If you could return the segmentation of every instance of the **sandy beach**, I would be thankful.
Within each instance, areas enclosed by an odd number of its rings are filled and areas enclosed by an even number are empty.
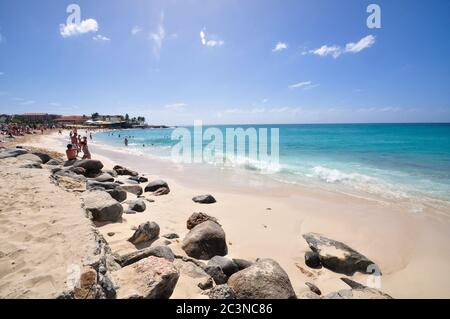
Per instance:
[[[446,273],[450,266],[450,220],[448,211],[427,211],[413,214],[401,203],[376,201],[324,190],[271,182],[239,172],[227,173],[203,171],[150,157],[127,154],[103,145],[94,143],[89,146],[94,159],[102,161],[106,170],[118,164],[139,172],[150,180],[163,179],[171,186],[169,195],[155,197],[144,192],[145,197],[155,201],[147,203],[146,212],[130,215],[124,214],[121,222],[95,224],[109,245],[113,253],[121,255],[135,251],[137,247],[126,240],[135,233],[133,229],[146,221],[156,221],[159,225],[162,233],[177,233],[181,237],[170,242],[170,247],[176,255],[185,255],[180,243],[187,233],[186,221],[193,212],[202,212],[217,218],[225,231],[229,257],[246,259],[252,261],[262,257],[275,259],[288,274],[296,295],[302,298],[309,290],[304,282],[312,282],[325,294],[349,287],[339,279],[345,276],[326,269],[314,270],[305,266],[304,253],[310,250],[302,235],[309,232],[319,233],[346,244],[374,261],[382,271],[380,290],[396,298],[450,298],[450,276]],[[1,192],[0,297],[35,297],[52,298],[63,291],[67,265],[72,263],[85,264],[82,259],[89,258],[93,239],[90,222],[84,215],[78,194],[63,191],[50,182],[48,169],[34,170],[18,168],[18,159],[1,160],[2,187]],[[21,144],[25,147],[38,147],[61,153],[65,148],[67,131],[62,135],[54,134],[36,137]],[[191,283],[191,278],[181,275],[171,298],[205,298],[200,289]],[[218,202],[212,205],[203,205],[192,202],[192,196],[212,193]],[[356,273],[351,279],[364,284],[370,279],[368,275]],[[59,198],[52,202],[48,198]],[[129,194],[128,199],[136,198]]]

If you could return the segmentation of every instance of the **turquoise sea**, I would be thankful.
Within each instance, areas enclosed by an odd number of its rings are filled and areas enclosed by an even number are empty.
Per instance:
[[[264,174],[279,181],[311,185],[328,185],[347,191],[355,191],[395,199],[414,197],[418,196],[446,202],[450,202],[450,124],[324,124],[322,125],[265,125],[215,126],[225,133],[226,128],[272,128],[279,128],[279,166],[274,166],[262,161],[247,161],[242,158],[224,163],[222,169],[242,169],[251,171],[256,174]],[[172,146],[179,142],[171,139],[172,129],[140,129],[97,133],[94,137],[96,141],[136,153],[165,157],[170,157]],[[125,136],[129,136],[129,147],[125,148],[123,142]],[[204,131],[209,126],[203,126]],[[205,146],[210,141],[204,141]]]

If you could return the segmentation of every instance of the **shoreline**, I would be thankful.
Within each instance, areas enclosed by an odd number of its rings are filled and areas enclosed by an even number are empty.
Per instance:
[[[156,202],[149,204],[144,214],[124,215],[124,222],[101,225],[97,228],[108,243],[113,253],[126,254],[137,249],[126,240],[134,233],[130,228],[147,221],[156,221],[161,227],[163,233],[175,232],[179,234],[181,239],[186,235],[186,220],[194,212],[202,212],[218,218],[226,234],[230,257],[252,260],[264,257],[270,257],[277,261],[288,274],[297,295],[301,296],[310,290],[304,282],[312,282],[321,289],[324,294],[348,288],[339,278],[344,276],[325,269],[318,270],[312,278],[300,270],[309,268],[305,266],[304,255],[310,249],[301,235],[310,232],[316,232],[347,244],[379,265],[383,274],[381,290],[395,298],[448,298],[450,294],[450,279],[446,272],[450,267],[450,253],[447,248],[450,243],[450,220],[444,215],[423,213],[413,214],[400,205],[393,205],[337,193],[288,185],[269,185],[251,180],[242,181],[242,175],[229,176],[229,181],[236,182],[236,187],[217,181],[210,176],[162,161],[158,162],[141,156],[121,153],[100,145],[90,144],[90,150],[94,158],[102,161],[106,170],[117,164],[140,172],[151,180],[162,178],[169,183],[171,191],[169,195],[153,198]],[[66,135],[59,136],[54,132],[21,144],[62,152],[65,148]],[[201,298],[197,290],[193,290],[181,283],[175,289],[172,298]],[[218,202],[213,205],[200,205],[192,202],[191,197],[211,192]],[[365,284],[368,275],[358,273],[349,278]],[[175,254],[182,253],[180,240],[170,245]]]

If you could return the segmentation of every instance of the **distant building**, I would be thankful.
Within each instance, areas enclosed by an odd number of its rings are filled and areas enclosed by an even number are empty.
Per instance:
[[[97,121],[101,121],[111,123],[123,122],[124,121],[124,117],[121,115],[99,115],[95,120]]]
[[[26,123],[32,123],[36,124],[41,123],[48,123],[53,122],[53,120],[59,117],[59,115],[44,113],[25,113],[23,114],[13,115],[14,120],[19,122]]]
[[[84,115],[81,116],[77,115],[72,115],[70,116],[62,116],[54,120],[56,123],[68,125],[75,124],[83,124],[91,118]]]

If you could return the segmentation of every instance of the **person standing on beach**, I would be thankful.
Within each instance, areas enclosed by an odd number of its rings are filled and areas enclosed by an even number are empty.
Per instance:
[[[90,137],[91,142],[93,138],[92,137],[92,133],[90,133],[89,135]]]
[[[88,148],[87,143],[87,137],[84,137],[82,142],[81,143],[81,147],[84,155],[83,155],[82,159],[91,159],[91,155]]]
[[[124,142],[126,147],[127,145],[128,147],[128,138],[125,137]]]

